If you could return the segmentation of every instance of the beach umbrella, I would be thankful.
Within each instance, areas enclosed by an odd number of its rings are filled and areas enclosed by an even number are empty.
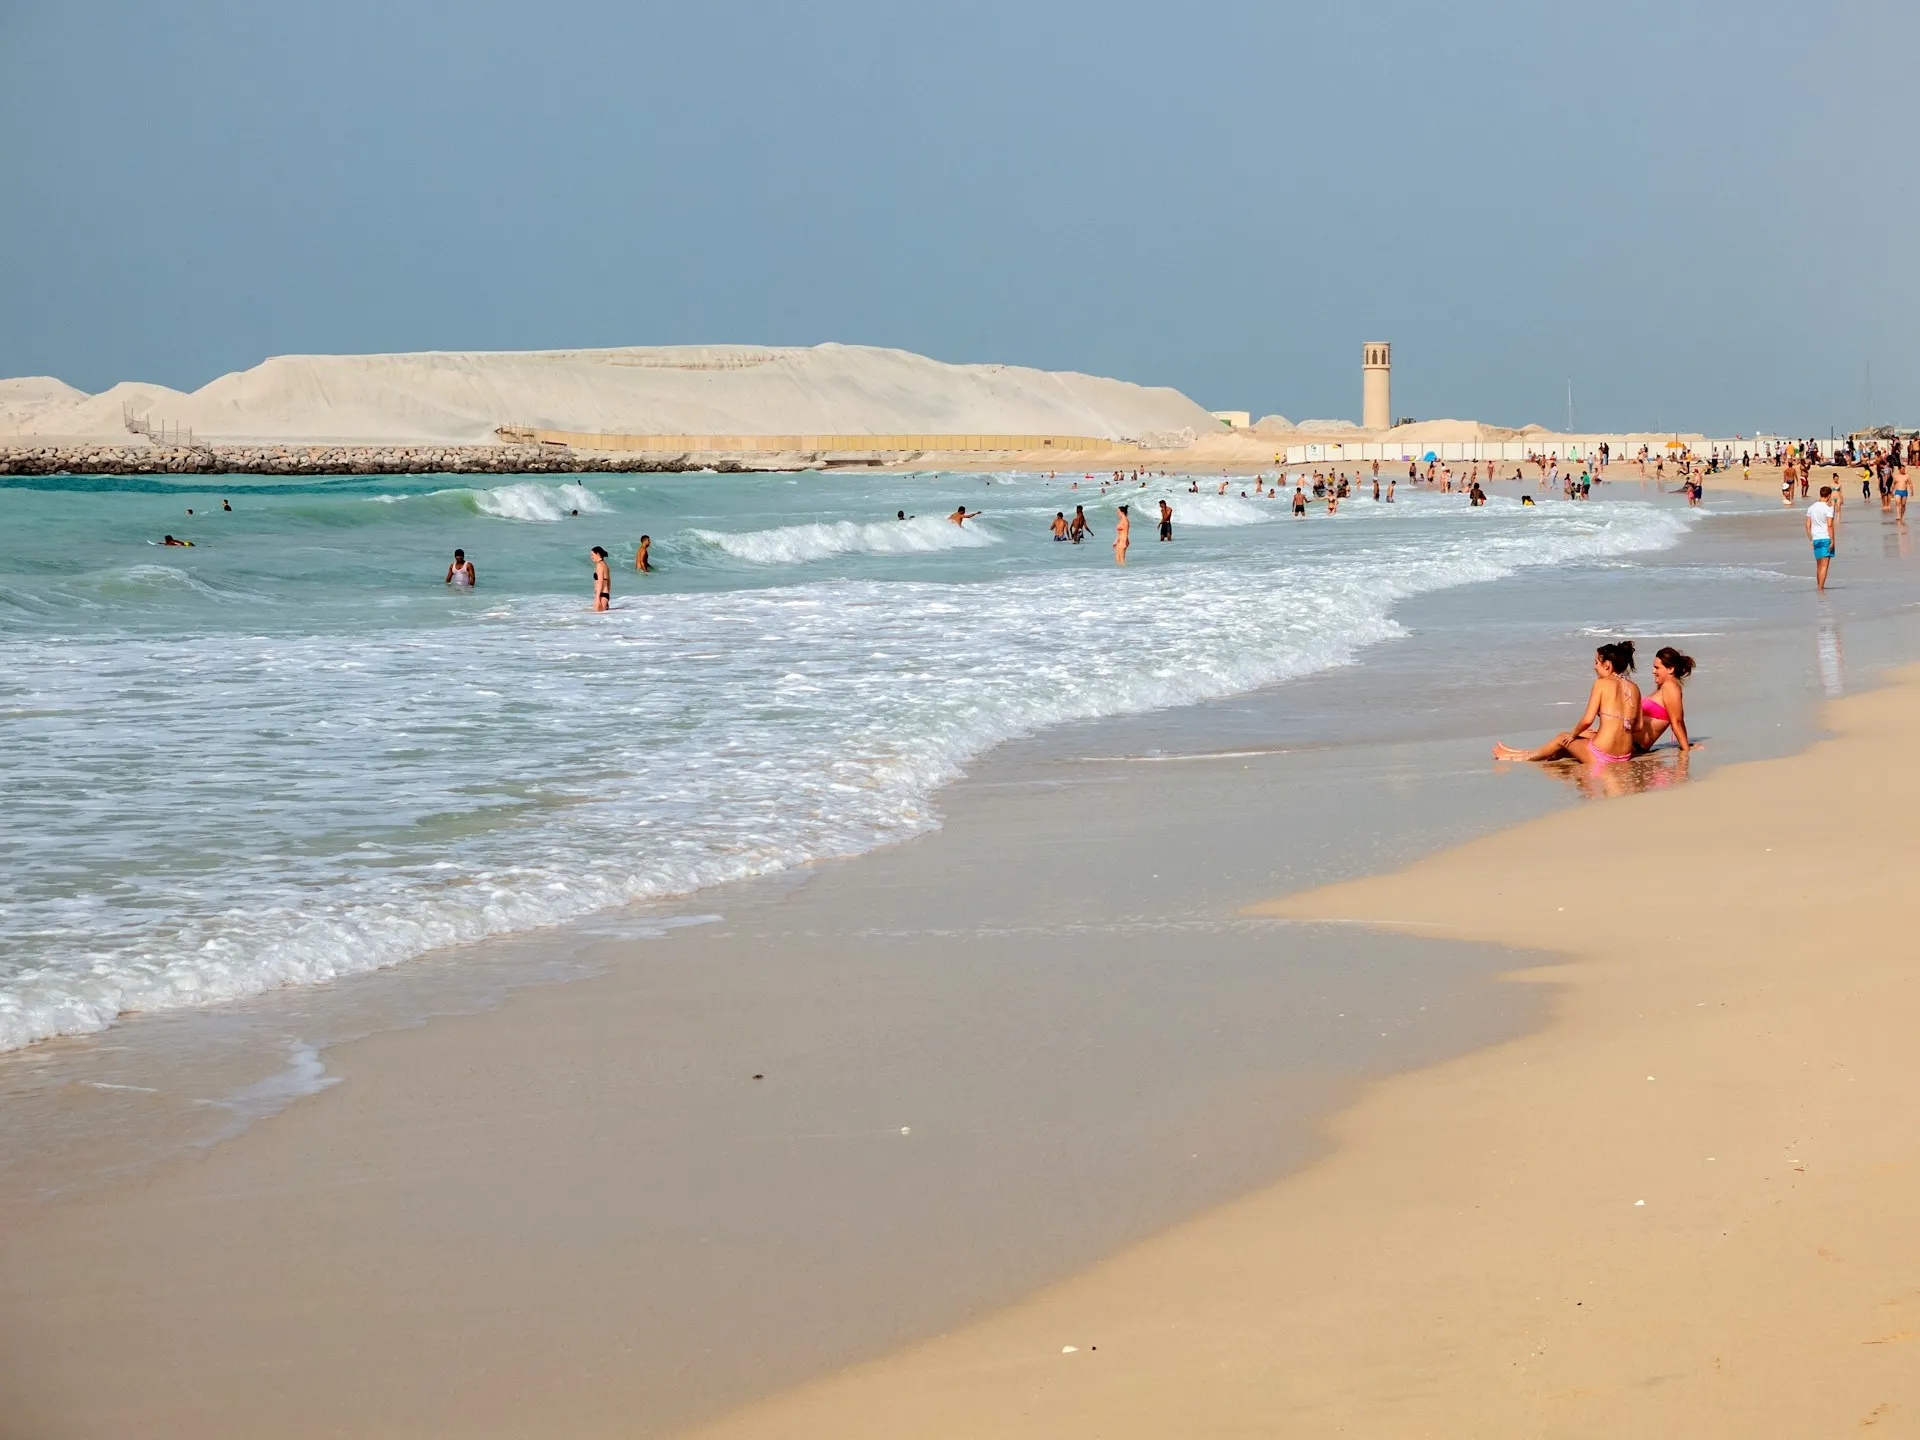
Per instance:
[[[1434,451],[1430,450],[1422,457],[1426,461],[1436,461],[1438,458]]]
[[[1677,440],[1671,440],[1666,443],[1666,448],[1671,449],[1685,449],[1684,445]]]

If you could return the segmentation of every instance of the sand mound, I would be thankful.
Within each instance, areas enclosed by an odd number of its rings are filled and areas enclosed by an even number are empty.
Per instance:
[[[1257,433],[1274,434],[1292,433],[1297,427],[1283,415],[1276,414],[1261,417],[1251,428]]]
[[[52,377],[36,376],[0,380],[0,427],[11,427],[31,420],[48,411],[71,407],[89,398],[87,393]]]
[[[995,365],[951,365],[899,350],[831,344],[808,348],[733,346],[654,347],[546,352],[438,352],[376,356],[286,356],[220,378],[190,394],[132,384],[34,413],[21,428],[40,435],[125,435],[123,404],[152,422],[190,430],[201,440],[473,443],[491,441],[498,425],[628,434],[1071,434],[1120,439],[1156,432],[1218,428],[1207,412],[1178,391],[1074,373]]]

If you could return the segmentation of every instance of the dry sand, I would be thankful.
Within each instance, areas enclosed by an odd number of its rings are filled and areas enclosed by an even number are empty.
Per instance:
[[[1298,1176],[1183,1225],[987,1321],[757,1405],[699,1432],[710,1440],[806,1435],[959,1437],[1836,1435],[1920,1433],[1920,1227],[1915,1227],[1920,1013],[1908,824],[1920,798],[1906,743],[1920,721],[1920,672],[1904,671],[1889,688],[1832,705],[1832,736],[1798,757],[1728,768],[1688,787],[1567,811],[1435,856],[1400,873],[1307,892],[1260,908],[1273,915],[1343,919],[1558,952],[1567,960],[1514,978],[1555,988],[1555,1021],[1541,1033],[1379,1085],[1333,1125],[1336,1153]]]

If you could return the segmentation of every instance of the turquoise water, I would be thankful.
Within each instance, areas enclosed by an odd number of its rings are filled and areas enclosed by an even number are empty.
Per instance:
[[[655,476],[471,486],[455,476],[211,487],[85,476],[9,483],[0,551],[0,852],[10,883],[0,907],[0,1049],[107,1025],[124,1012],[206,1003],[398,963],[424,952],[873,847],[936,824],[935,791],[990,745],[1064,721],[1194,702],[1354,662],[1401,634],[1394,606],[1412,595],[1673,545],[1691,522],[1684,512],[1633,502],[1468,508],[1461,497],[1412,493],[1294,522],[1282,500],[1191,492],[1185,478],[1113,493],[1032,475]],[[1083,502],[1098,532],[1088,546],[1053,544],[1046,523]],[[591,613],[589,546],[613,552],[614,610]],[[1108,546],[1119,499],[1139,507],[1130,566],[1116,569]],[[476,562],[478,589],[456,593],[441,583],[455,545]],[[1153,500],[1174,504],[1176,540],[1154,541]],[[632,571],[633,546],[651,534],[655,575]],[[959,502],[985,513],[962,530],[940,518]]]

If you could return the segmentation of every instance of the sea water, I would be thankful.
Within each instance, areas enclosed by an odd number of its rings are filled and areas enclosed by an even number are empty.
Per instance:
[[[1049,726],[1206,700],[1357,662],[1402,634],[1395,607],[1417,594],[1497,582],[1534,567],[1601,566],[1675,544],[1694,517],[1637,500],[1581,505],[1403,492],[1392,505],[1358,498],[1302,521],[1246,483],[1168,479],[1117,487],[1036,475],[695,475],[475,484],[450,476],[220,486],[78,476],[7,483],[0,553],[0,1049],[107,1026],[122,1014],[215,1002],[392,965],[427,952],[881,846],[936,824],[935,791],[990,746]],[[613,610],[592,613],[590,546],[612,552]],[[1084,504],[1095,534],[1084,546],[1053,542],[1048,523]],[[1123,570],[1110,550],[1116,505],[1132,504],[1134,548]],[[455,545],[479,571],[471,592],[443,583]],[[1174,542],[1155,540],[1159,499],[1174,506]],[[655,574],[632,569],[640,535],[651,535]],[[944,518],[957,504],[983,513],[959,527]]]

